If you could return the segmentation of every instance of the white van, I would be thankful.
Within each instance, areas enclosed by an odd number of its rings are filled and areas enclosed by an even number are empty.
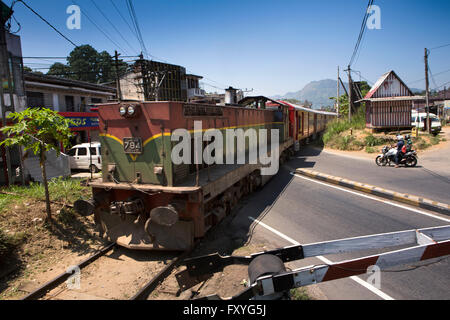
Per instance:
[[[424,127],[427,116],[427,113],[422,113],[412,112],[412,116],[411,120],[412,124],[413,127],[417,127],[421,130],[424,130]],[[430,112],[429,116],[431,120],[431,130],[433,134],[438,134],[441,130],[441,123],[439,119],[435,114],[431,113]]]
[[[101,154],[101,144],[98,142],[90,143],[86,143],[74,146],[68,153],[70,162],[70,169],[84,169],[89,170],[93,172],[97,172],[101,170],[102,163]]]

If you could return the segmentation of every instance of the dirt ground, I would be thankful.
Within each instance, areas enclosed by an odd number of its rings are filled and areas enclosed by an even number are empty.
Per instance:
[[[18,198],[0,212],[0,229],[8,235],[20,235],[22,243],[11,253],[6,256],[0,256],[0,300],[19,299],[67,270],[68,266],[75,266],[108,243],[99,237],[92,217],[81,217],[63,205],[52,204],[53,216],[53,223],[46,223],[45,203],[37,200],[25,200]],[[174,253],[163,253],[129,250],[122,248],[116,248],[81,271],[81,289],[70,290],[63,284],[49,293],[44,299],[81,300],[114,299],[129,299],[146,283],[174,258]],[[157,288],[149,298],[157,300],[189,299],[207,295],[217,294],[223,297],[233,296],[244,290],[248,275],[247,266],[229,266],[206,281],[187,291],[180,293],[175,274],[186,267],[179,267]],[[190,256],[194,257],[218,252],[222,255],[244,255],[274,249],[270,244],[265,243],[260,239],[249,237],[248,227],[235,231],[236,212],[250,199],[244,198],[230,216],[210,231]],[[303,299],[322,299],[320,292],[311,287],[306,291],[302,291],[297,295]]]
[[[6,234],[22,234],[23,242],[16,250],[0,259],[0,299],[17,299],[61,273],[69,266],[77,263],[92,254],[106,242],[95,235],[93,219],[80,217],[74,214],[70,209],[64,208],[60,205],[52,205],[54,220],[53,224],[45,223],[45,202],[31,200],[28,202],[18,202],[12,205],[12,209],[2,212],[0,219],[0,225]]]
[[[96,236],[92,219],[77,216],[54,205],[55,223],[52,227],[42,224],[45,217],[45,202],[34,202],[15,205],[13,214],[9,213],[8,225],[16,225],[26,230],[27,240],[16,253],[1,262],[1,299],[19,299],[66,270],[70,266],[76,265],[102,247],[106,243]],[[111,299],[124,300],[131,298],[135,293],[175,257],[174,253],[164,253],[128,250],[124,248],[116,248],[82,270],[80,288],[68,290],[65,283],[49,292],[43,299],[66,300],[107,300]],[[227,266],[222,272],[214,274],[213,277],[189,290],[181,293],[175,275],[186,267],[180,266],[150,295],[149,300],[185,300],[215,294],[224,297],[234,296],[244,290],[248,277],[247,266]],[[257,239],[247,243],[248,238],[242,233],[238,234],[229,227],[235,216],[231,215],[210,232],[191,255],[193,257],[218,252],[223,255],[246,255],[271,249]],[[312,289],[310,295],[308,291],[301,291],[300,295],[303,300],[321,296]]]
[[[163,269],[165,265],[169,264],[176,255],[173,253],[165,253],[130,250],[123,248],[117,247],[112,251],[81,270],[80,281],[80,287],[68,290],[66,282],[51,291],[42,299],[65,300],[125,300],[129,299],[133,296],[156,274]]]

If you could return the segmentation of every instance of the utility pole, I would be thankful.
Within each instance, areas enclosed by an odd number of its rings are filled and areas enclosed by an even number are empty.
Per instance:
[[[426,90],[426,111],[427,115],[426,120],[426,126],[428,133],[431,133],[430,119],[429,114],[429,87],[428,68],[428,50],[429,49],[425,48],[425,70]]]
[[[10,102],[11,106],[13,105],[14,95],[13,97],[11,83],[8,59],[9,54],[8,53],[6,38],[6,34],[5,23],[9,17],[0,16],[0,83],[0,99],[2,115],[2,126],[5,127],[7,126],[6,115],[7,109],[5,103],[5,99],[3,87],[4,79],[5,75],[8,79],[8,89],[10,93]],[[8,185],[12,184],[12,172],[11,161],[10,148],[4,145],[5,154],[7,169],[7,173]],[[4,4],[0,0],[0,4],[3,8]],[[2,73],[1,70],[5,70]],[[12,14],[12,11],[9,12]]]
[[[339,118],[340,114],[339,115],[340,103],[340,70],[338,65],[338,69],[337,84],[337,91],[336,106],[338,118]]]
[[[352,90],[353,86],[351,75],[351,69],[349,64],[347,71],[348,72],[349,84],[349,108],[349,122],[350,122],[352,117],[353,101],[353,94]]]
[[[140,67],[141,71],[143,92],[144,98],[143,100],[145,101],[149,100],[149,87],[148,78],[147,61],[145,61],[142,52],[139,57],[140,57],[139,62]]]
[[[122,95],[120,82],[119,73],[119,61],[118,59],[120,55],[118,53],[116,49],[115,54],[115,69],[116,79],[117,97],[119,102],[123,101],[122,100]]]

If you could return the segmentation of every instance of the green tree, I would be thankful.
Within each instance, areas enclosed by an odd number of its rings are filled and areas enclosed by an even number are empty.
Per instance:
[[[44,108],[40,109],[34,108],[29,108],[21,112],[11,113],[7,116],[14,124],[0,129],[6,138],[0,144],[8,146],[22,146],[26,150],[31,150],[35,155],[39,156],[41,170],[45,191],[46,202],[47,220],[51,221],[52,219],[45,163],[46,159],[46,151],[54,150],[59,157],[60,153],[60,142],[66,148],[69,144],[69,139],[73,136],[68,126],[74,122],[61,116],[55,111]]]
[[[115,66],[115,62],[112,56],[106,51],[99,52],[89,45],[84,45],[75,48],[69,55],[67,59],[68,63],[67,65],[60,63],[54,63],[47,74],[60,76],[66,78],[94,83],[101,83],[112,82],[116,80]],[[128,68],[128,64],[119,58],[118,67],[119,75],[124,74]]]
[[[360,84],[360,89],[363,97],[365,97],[369,91],[370,91],[371,87],[366,81],[361,81]]]
[[[97,83],[99,78],[100,71],[99,60],[99,54],[92,46],[88,45],[84,45],[75,48],[70,54],[68,58],[68,64],[72,73],[71,78],[77,80],[85,81],[93,83]]]
[[[70,67],[64,64],[57,62],[52,65],[47,73],[47,75],[51,75],[63,77],[70,77],[71,72]]]

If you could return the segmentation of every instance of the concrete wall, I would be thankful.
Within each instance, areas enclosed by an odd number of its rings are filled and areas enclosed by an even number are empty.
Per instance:
[[[141,101],[145,98],[144,97],[143,93],[139,92],[140,90],[136,84],[137,84],[138,80],[136,79],[137,75],[136,73],[132,73],[130,72],[120,79],[120,83],[122,95],[122,99],[127,100],[136,100]]]
[[[74,96],[74,112],[80,112],[81,102],[81,98],[84,97],[86,105],[92,104],[92,98],[102,99],[102,103],[107,101],[107,97],[103,95],[84,94],[80,94],[61,91],[57,91],[52,89],[41,89],[32,87],[25,90],[28,92],[36,92],[43,93],[44,97],[44,107],[60,112],[67,112],[66,100],[65,97],[68,96]],[[88,109],[83,111],[89,111]]]
[[[46,172],[48,180],[59,177],[69,177],[71,174],[70,165],[68,156],[61,154],[58,158],[55,151],[50,151],[45,155],[47,156],[46,167]],[[25,172],[25,177],[30,177],[32,181],[43,182],[42,175],[38,157],[34,155],[30,151],[30,155],[24,160]]]

